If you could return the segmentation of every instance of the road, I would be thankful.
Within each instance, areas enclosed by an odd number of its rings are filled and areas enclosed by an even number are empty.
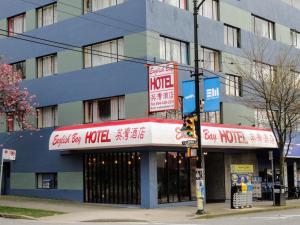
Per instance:
[[[172,223],[172,225],[193,225],[197,224],[202,225],[264,225],[268,224],[277,225],[300,225],[300,209],[291,209],[293,210],[288,210],[273,212],[269,212],[250,214],[238,216],[225,217],[213,219],[201,220],[203,219],[184,222]],[[171,225],[171,223],[160,223],[142,222],[132,223],[134,222],[127,222],[117,223],[107,222],[95,223],[89,222],[75,223],[51,222],[39,221],[19,220],[0,218],[0,225],[53,225],[57,224],[62,225],[97,225],[101,224],[116,225],[151,225],[149,224],[158,225]]]

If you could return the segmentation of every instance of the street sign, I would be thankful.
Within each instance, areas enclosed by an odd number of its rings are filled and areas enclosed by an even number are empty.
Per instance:
[[[193,146],[198,144],[198,141],[196,140],[185,140],[187,141],[182,141],[182,145],[189,146]]]
[[[2,154],[3,160],[15,160],[16,158],[16,150],[7,149],[3,149]]]

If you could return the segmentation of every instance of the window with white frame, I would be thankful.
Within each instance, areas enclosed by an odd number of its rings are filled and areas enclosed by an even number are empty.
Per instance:
[[[233,96],[242,96],[242,79],[241,77],[229,74],[226,74],[225,77],[225,85],[226,95]]]
[[[291,42],[292,46],[297,47],[295,48],[300,48],[300,32],[299,32],[295,30],[291,30]]]
[[[253,30],[254,34],[259,36],[271,39],[275,39],[275,34],[274,36],[275,31],[274,28],[275,30],[274,22],[258,17],[254,15],[252,15],[252,22]]]
[[[214,112],[206,112],[202,113],[202,121],[212,123],[221,123],[220,112],[221,111],[218,111]]]
[[[18,34],[19,33],[24,33],[26,30],[26,25],[25,21],[26,13],[9,18],[8,19],[8,36],[13,36]]]
[[[49,55],[37,58],[37,77],[39,78],[48,76],[53,75],[57,73],[57,54],[52,54],[50,55]]]
[[[57,22],[57,3],[53,3],[53,4],[48,5],[37,9],[37,24],[38,28],[49,25],[53,24]]]
[[[57,106],[51,106],[47,107],[37,108],[37,122],[38,128],[42,128],[58,126],[57,108]]]
[[[239,48],[240,46],[240,29],[229,25],[224,24],[224,44],[232,47],[236,47]]]
[[[253,67],[253,71],[252,71],[254,79],[258,80],[259,81],[271,82],[274,78],[275,74],[275,70],[274,66],[267,64],[259,62],[254,62]]]
[[[56,189],[57,187],[57,173],[37,173],[36,175],[37,183],[36,181],[37,187],[37,189]]]
[[[25,79],[26,77],[25,73],[26,69],[26,63],[25,61],[21,61],[16,63],[11,64],[13,71],[18,72],[22,79]]]
[[[200,15],[214,20],[218,20],[218,7],[219,1],[217,0],[205,0],[201,7],[199,9],[199,13]]]
[[[125,119],[125,96],[120,96],[116,97],[101,99],[84,101],[84,122],[86,123],[90,123],[102,121],[119,120]]]
[[[255,124],[256,127],[269,127],[269,124],[266,110],[264,109],[260,109],[256,108],[254,112]]]
[[[127,0],[83,0],[83,13],[93,12],[98,10],[106,8],[117,5],[122,3]]]
[[[158,0],[160,1],[170,5],[174,6],[178,8],[185,9],[187,9],[187,0]]]
[[[124,51],[124,40],[125,39],[121,38],[119,39],[113,40],[100,43],[87,46],[84,47],[84,67],[87,68],[116,62],[120,61],[123,59]]]
[[[160,58],[167,61],[174,61],[183,64],[188,64],[188,43],[161,36],[160,41]]]
[[[199,50],[199,57],[200,61],[199,66],[205,69],[207,69],[213,71],[220,71],[220,61],[219,55],[220,55],[219,51],[214,50],[203,47],[200,47]]]

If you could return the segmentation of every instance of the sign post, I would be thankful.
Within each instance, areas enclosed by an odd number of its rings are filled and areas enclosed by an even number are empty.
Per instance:
[[[269,159],[271,162],[272,178],[272,192],[273,206],[275,206],[275,195],[274,184],[275,186],[274,179],[274,162],[273,155],[273,151],[269,151]]]
[[[15,160],[16,158],[16,151],[14,150],[6,149],[2,149],[1,160],[0,178],[0,197],[2,193],[2,182],[3,170],[3,166],[4,160]]]

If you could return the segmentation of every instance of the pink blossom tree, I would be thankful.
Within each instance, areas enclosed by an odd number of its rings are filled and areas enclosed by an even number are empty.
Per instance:
[[[29,121],[29,117],[34,115],[35,111],[33,107],[34,104],[33,101],[35,97],[34,95],[30,95],[27,89],[20,86],[21,80],[22,82],[21,76],[19,72],[14,71],[11,65],[4,64],[0,64],[0,116],[5,118],[9,126],[13,126],[14,122],[16,121],[18,125],[21,130],[28,129],[32,129],[32,125],[27,121]],[[11,131],[10,129],[7,130]]]

